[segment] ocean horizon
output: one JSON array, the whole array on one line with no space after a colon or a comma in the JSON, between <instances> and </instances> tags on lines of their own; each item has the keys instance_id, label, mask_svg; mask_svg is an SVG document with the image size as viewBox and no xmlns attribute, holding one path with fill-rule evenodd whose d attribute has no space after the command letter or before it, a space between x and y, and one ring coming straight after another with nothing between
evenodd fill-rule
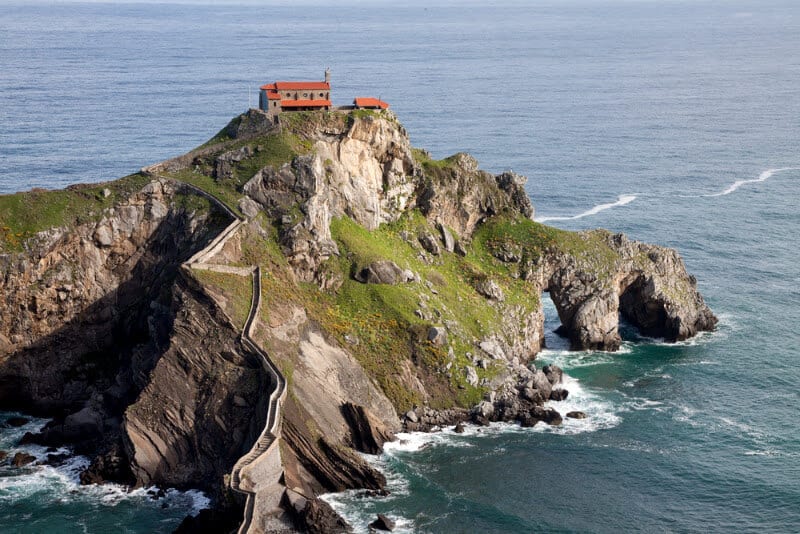
<instances>
[{"instance_id":1,"label":"ocean horizon","mask_svg":"<svg viewBox=\"0 0 800 534\"><path fill-rule=\"evenodd\" d=\"M330 67L333 104L346 105L356 96L376 96L388 102L416 146L439 158L466 151L493 174L509 169L526 176L536 221L569 230L602 228L678 250L719 322L717 331L674 344L642 336L626 325L619 352L573 351L554 331L560 326L555 308L546 297L547 348L537 357L537 366L554 363L565 369L571 396L558 408L586 411L587 420L566 420L560 427L495 424L458 433L405 434L370 461L388 477L389 497L366 497L357 491L326 495L326 500L360 533L379 512L398 519L398 532L795 532L800 530L800 434L794 421L798 411L800 292L800 150L800 4L786 0L681 1L571 0L534 2L334 3L188 2L2 2L0 14L0 194L113 180L203 144L237 115L257 105L257 87L279 79L320 79ZM60 467L16 469L0 466L0 532L168 532L209 502L199 491L172 491L160 499L148 490L80 486L77 475L89 459L76 456ZM46 422L35 418L23 429L0 425L0 450L19 451L18 439Z\"/></svg>"}]
</instances>

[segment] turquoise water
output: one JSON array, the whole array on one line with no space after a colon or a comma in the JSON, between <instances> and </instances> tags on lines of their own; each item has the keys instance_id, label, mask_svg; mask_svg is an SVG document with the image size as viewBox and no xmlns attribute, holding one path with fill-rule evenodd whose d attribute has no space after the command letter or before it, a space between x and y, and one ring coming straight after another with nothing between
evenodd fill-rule
<instances>
[{"instance_id":1,"label":"turquoise water","mask_svg":"<svg viewBox=\"0 0 800 534\"><path fill-rule=\"evenodd\" d=\"M19 413L0 413L0 449L9 452L12 457L16 451L24 451L35 456L36 462L21 468L0 465L0 532L25 534L81 532L101 533L114 532L131 533L169 532L174 529L188 513L195 513L208 505L208 499L198 491L179 492L171 489L160 495L156 489L140 489L131 491L118 485L80 486L79 473L89 465L90 459L80 456L69 456L66 461L43 465L49 454L70 455L66 448L48 452L46 448L32 445L17 446L19 439L27 432L35 432L48 421L31 417L28 424L15 428L5 424L7 418Z\"/></svg>"},{"instance_id":2,"label":"turquoise water","mask_svg":"<svg viewBox=\"0 0 800 534\"><path fill-rule=\"evenodd\" d=\"M498 426L461 435L407 436L377 461L390 477L393 495L384 500L341 495L331 501L360 528L379 510L398 518L407 531L445 532L800 531L799 335L800 267L800 169L800 6L790 1L734 1L726 2L573 0L564 2L420 3L406 7L338 4L334 7L66 4L2 5L0 21L0 191L112 178L198 145L247 106L248 88L279 78L316 78L331 66L336 104L359 94L372 94L390 102L418 146L428 147L438 158L460 150L472 152L487 170L512 169L530 177L527 187L541 220L566 229L603 227L678 248L721 323L717 332L675 346L637 337L630 330L619 354L565 352L563 342L550 333L542 362L557 361L573 379L569 404L590 414L559 429ZM89 497L58 517L62 525L78 526L83 507L101 522L125 506L128 521L144 531L165 530L147 503L128 500L105 508ZM12 505L40 518L50 517L58 490L37 499L22 491L0 495L3 514ZM11 530L25 521L7 514L3 528ZM557 327L554 309L547 307L549 328ZM100 522L88 532L105 532Z\"/></svg>"}]
</instances>

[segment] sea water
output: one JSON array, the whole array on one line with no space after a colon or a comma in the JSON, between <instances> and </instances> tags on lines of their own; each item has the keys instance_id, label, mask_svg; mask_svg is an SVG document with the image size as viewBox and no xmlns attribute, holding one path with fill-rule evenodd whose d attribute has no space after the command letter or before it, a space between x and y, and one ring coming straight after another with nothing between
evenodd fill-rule
<instances>
[{"instance_id":1,"label":"sea water","mask_svg":"<svg viewBox=\"0 0 800 534\"><path fill-rule=\"evenodd\" d=\"M346 104L355 96L373 95L389 102L410 133L412 142L441 158L457 151L471 152L487 170L525 173L538 220L566 229L602 227L679 249L706 300L721 319L718 331L673 346L623 327L625 341L619 353L571 352L552 331L559 325L555 310L545 297L549 348L540 355L540 363L555 362L567 371L570 399L554 407L586 411L587 420L566 420L562 428L497 425L460 434L405 435L373 461L386 472L392 494L386 498L362 498L355 492L329 496L329 501L361 532L378 511L393 516L405 532L800 531L799 337L800 236L800 5L793 1L597 1L372 3L371 2L274 4L0 3L0 191L113 179L202 143L255 100L258 85L278 79L321 79L325 67L331 67L334 104ZM106 532L114 521L132 531L169 531L181 515L165 516L158 501L109 489L79 489L70 466L1 473L0 531ZM196 504L186 501L171 508L187 512ZM13 447L13 437L3 430L4 447Z\"/></svg>"}]
</instances>

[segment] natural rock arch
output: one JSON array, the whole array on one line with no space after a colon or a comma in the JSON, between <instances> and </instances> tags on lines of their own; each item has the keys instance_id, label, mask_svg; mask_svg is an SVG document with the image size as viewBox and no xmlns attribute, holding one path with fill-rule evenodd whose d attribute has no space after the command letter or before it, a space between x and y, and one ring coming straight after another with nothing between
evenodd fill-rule
<instances>
[{"instance_id":1,"label":"natural rock arch","mask_svg":"<svg viewBox=\"0 0 800 534\"><path fill-rule=\"evenodd\" d=\"M605 242L618 255L609 272L588 267L575 257L561 252L549 257L544 289L548 291L556 307L562 324L558 332L569 338L573 349L615 351L620 347L619 320L621 315L644 335L674 341L686 339L701 331L712 330L718 321L705 304L696 287L696 279L688 274L681 258L674 250L633 241L621 234L612 234L605 232Z\"/></svg>"}]
</instances>

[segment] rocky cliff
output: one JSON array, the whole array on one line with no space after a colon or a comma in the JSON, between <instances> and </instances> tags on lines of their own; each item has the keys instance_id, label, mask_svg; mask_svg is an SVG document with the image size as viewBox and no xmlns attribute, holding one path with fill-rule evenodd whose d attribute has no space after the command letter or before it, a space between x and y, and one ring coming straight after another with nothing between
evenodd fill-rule
<instances>
[{"instance_id":1,"label":"rocky cliff","mask_svg":"<svg viewBox=\"0 0 800 534\"><path fill-rule=\"evenodd\" d=\"M57 224L30 224L20 232L8 197L0 197L0 224L8 224L0 283L6 320L0 327L0 404L57 415L55 422L33 441L76 443L99 456L85 480L112 477L139 484L200 485L226 503L225 475L256 440L267 418L267 400L274 385L237 336L254 300L245 267L261 266L260 302L252 336L285 376L289 393L282 407L280 450L283 478L268 491L285 492L284 505L299 527L313 531L336 531L346 528L316 495L356 487L380 490L385 479L353 450L374 454L399 428L423 429L468 419L481 423L496 420L558 424L562 416L545 402L565 398L558 368L537 368L533 360L544 344L542 296L548 293L556 305L565 335L576 349L617 350L621 316L645 334L676 341L713 328L716 322L676 252L603 231L572 233L535 223L523 177L510 172L494 175L480 170L475 159L463 153L438 161L411 145L406 132L390 112L284 113L276 126L254 110L239 117L201 149L149 168L147 173L104 186L69 192L68 201L86 211L86 217L59 215ZM244 220L204 261L217 267L207 271L178 267L228 225L233 215ZM270 529L267 515L249 522L251 533ZM272 497L260 495L256 510ZM44 202L31 193L26 202Z\"/></svg>"}]
</instances>

